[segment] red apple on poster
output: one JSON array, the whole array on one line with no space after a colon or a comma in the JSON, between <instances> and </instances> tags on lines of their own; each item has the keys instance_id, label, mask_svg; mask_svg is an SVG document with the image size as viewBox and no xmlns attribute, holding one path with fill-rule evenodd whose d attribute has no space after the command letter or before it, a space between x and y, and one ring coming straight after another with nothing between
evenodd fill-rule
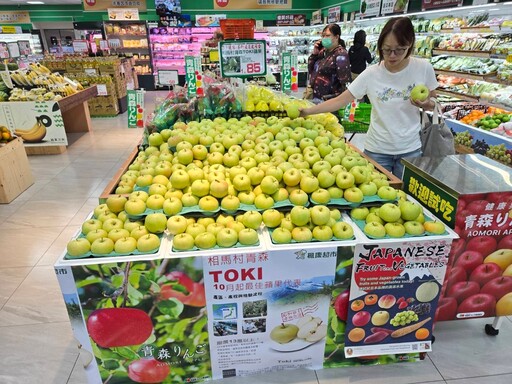
<instances>
[{"instance_id":1,"label":"red apple on poster","mask_svg":"<svg viewBox=\"0 0 512 384\"><path fill-rule=\"evenodd\" d=\"M487 194L486 199L487 201L492 202L496 204L498 204L502 202L505 202L507 197L510 196L508 193L500 192L492 192Z\"/></svg>"},{"instance_id":2,"label":"red apple on poster","mask_svg":"<svg viewBox=\"0 0 512 384\"><path fill-rule=\"evenodd\" d=\"M448 296L456 299L459 304L463 302L467 298L480 292L480 287L478 283L473 281L462 281L454 284L449 288L448 292Z\"/></svg>"},{"instance_id":3,"label":"red apple on poster","mask_svg":"<svg viewBox=\"0 0 512 384\"><path fill-rule=\"evenodd\" d=\"M455 283L462 282L466 282L467 280L467 274L464 268L459 266L455 266L450 269L447 273L446 285L448 291Z\"/></svg>"},{"instance_id":4,"label":"red apple on poster","mask_svg":"<svg viewBox=\"0 0 512 384\"><path fill-rule=\"evenodd\" d=\"M488 282L493 279L497 277L501 276L502 272L501 268L496 264L491 262L489 263L485 263L478 266L473 270L469 278L470 281L476 282L482 287Z\"/></svg>"},{"instance_id":5,"label":"red apple on poster","mask_svg":"<svg viewBox=\"0 0 512 384\"><path fill-rule=\"evenodd\" d=\"M362 327L366 325L370 320L371 316L369 312L365 311L358 311L352 318L352 322L354 326L358 327Z\"/></svg>"},{"instance_id":6,"label":"red apple on poster","mask_svg":"<svg viewBox=\"0 0 512 384\"><path fill-rule=\"evenodd\" d=\"M484 259L482 254L476 251L466 250L458 257L455 263L455 266L463 267L468 275L478 266L482 264Z\"/></svg>"},{"instance_id":7,"label":"red apple on poster","mask_svg":"<svg viewBox=\"0 0 512 384\"><path fill-rule=\"evenodd\" d=\"M485 193L477 193L475 194L465 195L461 197L459 197L459 201L462 200L469 204L470 203L477 200L483 200L485 199L487 194Z\"/></svg>"},{"instance_id":8,"label":"red apple on poster","mask_svg":"<svg viewBox=\"0 0 512 384\"><path fill-rule=\"evenodd\" d=\"M481 293L485 293L493 295L497 301L505 295L512 292L512 276L499 276L489 281L485 284L481 290Z\"/></svg>"},{"instance_id":9,"label":"red apple on poster","mask_svg":"<svg viewBox=\"0 0 512 384\"><path fill-rule=\"evenodd\" d=\"M489 203L487 200L475 200L471 202L466 206L466 210L470 212L472 214L479 214L485 212L487 207Z\"/></svg>"},{"instance_id":10,"label":"red apple on poster","mask_svg":"<svg viewBox=\"0 0 512 384\"><path fill-rule=\"evenodd\" d=\"M493 252L497 249L497 241L494 237L488 236L477 236L479 237L474 237L468 240L466 244L466 249L476 251L484 255L488 255Z\"/></svg>"},{"instance_id":11,"label":"red apple on poster","mask_svg":"<svg viewBox=\"0 0 512 384\"><path fill-rule=\"evenodd\" d=\"M483 293L478 293L465 299L459 306L457 310L458 313L476 313L481 312L483 317L490 317L495 315L496 300L494 296L489 294Z\"/></svg>"},{"instance_id":12,"label":"red apple on poster","mask_svg":"<svg viewBox=\"0 0 512 384\"><path fill-rule=\"evenodd\" d=\"M459 211L464 210L467 205L467 202L465 200L461 199L459 199L458 202L457 207L457 211Z\"/></svg>"},{"instance_id":13,"label":"red apple on poster","mask_svg":"<svg viewBox=\"0 0 512 384\"><path fill-rule=\"evenodd\" d=\"M444 321L456 319L455 318L457 311L457 306L458 304L455 298L451 297L443 297L439 299L437 310L436 309L435 321Z\"/></svg>"},{"instance_id":14,"label":"red apple on poster","mask_svg":"<svg viewBox=\"0 0 512 384\"><path fill-rule=\"evenodd\" d=\"M462 238L457 239L453 240L450 252L450 254L449 258L454 261L458 258L461 253L465 250L465 240Z\"/></svg>"},{"instance_id":15,"label":"red apple on poster","mask_svg":"<svg viewBox=\"0 0 512 384\"><path fill-rule=\"evenodd\" d=\"M472 213L466 209L465 209L457 212L455 222L456 227L460 227L458 228L463 229L465 228L465 223L467 216L468 216Z\"/></svg>"},{"instance_id":16,"label":"red apple on poster","mask_svg":"<svg viewBox=\"0 0 512 384\"><path fill-rule=\"evenodd\" d=\"M512 249L512 234L509 234L501 239L499 242L497 246L497 249Z\"/></svg>"},{"instance_id":17,"label":"red apple on poster","mask_svg":"<svg viewBox=\"0 0 512 384\"><path fill-rule=\"evenodd\" d=\"M339 294L336 298L334 302L334 308L337 315L340 320L346 321L347 319L348 311L348 307L350 292L349 290L345 290L345 291Z\"/></svg>"}]
</instances>

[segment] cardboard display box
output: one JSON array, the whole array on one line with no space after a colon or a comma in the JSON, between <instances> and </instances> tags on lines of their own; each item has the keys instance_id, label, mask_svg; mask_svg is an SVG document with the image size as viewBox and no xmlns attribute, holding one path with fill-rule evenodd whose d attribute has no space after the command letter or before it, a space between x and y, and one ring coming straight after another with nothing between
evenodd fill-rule
<instances>
[{"instance_id":1,"label":"cardboard display box","mask_svg":"<svg viewBox=\"0 0 512 384\"><path fill-rule=\"evenodd\" d=\"M8 203L12 201L30 186L34 181L33 177L23 143L20 137L0 147L0 203Z\"/></svg>"}]
</instances>

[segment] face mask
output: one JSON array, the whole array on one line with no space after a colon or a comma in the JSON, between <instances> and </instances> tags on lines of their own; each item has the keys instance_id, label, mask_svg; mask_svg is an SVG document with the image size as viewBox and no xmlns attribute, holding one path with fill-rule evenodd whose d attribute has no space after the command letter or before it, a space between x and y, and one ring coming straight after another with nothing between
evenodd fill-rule
<instances>
[{"instance_id":1,"label":"face mask","mask_svg":"<svg viewBox=\"0 0 512 384\"><path fill-rule=\"evenodd\" d=\"M323 38L322 39L322 44L324 48L328 49L332 47L333 43L331 38L327 37Z\"/></svg>"}]
</instances>

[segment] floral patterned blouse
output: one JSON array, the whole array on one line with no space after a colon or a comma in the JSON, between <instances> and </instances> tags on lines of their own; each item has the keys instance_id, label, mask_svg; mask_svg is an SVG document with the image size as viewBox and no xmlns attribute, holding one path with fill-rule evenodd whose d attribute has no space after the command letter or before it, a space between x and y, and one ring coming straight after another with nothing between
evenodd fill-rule
<instances>
[{"instance_id":1,"label":"floral patterned blouse","mask_svg":"<svg viewBox=\"0 0 512 384\"><path fill-rule=\"evenodd\" d=\"M349 57L346 49L341 46L338 46L329 52L324 50L317 55L311 54L308 60L308 70L310 78L309 84L313 89L313 99L326 100L335 97L343 92L346 88L346 83L351 81L351 74Z\"/></svg>"}]
</instances>

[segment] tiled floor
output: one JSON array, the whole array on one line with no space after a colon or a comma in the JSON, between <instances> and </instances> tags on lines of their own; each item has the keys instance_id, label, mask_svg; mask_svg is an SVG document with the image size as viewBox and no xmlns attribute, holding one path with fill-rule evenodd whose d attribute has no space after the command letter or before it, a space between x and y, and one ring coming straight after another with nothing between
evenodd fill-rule
<instances>
[{"instance_id":1,"label":"tiled floor","mask_svg":"<svg viewBox=\"0 0 512 384\"><path fill-rule=\"evenodd\" d=\"M69 135L70 144L64 154L52 156L30 156L30 163L36 182L31 187L10 204L0 204L0 384L86 384L80 357L73 338L63 300L52 267L64 249L65 245L97 202L98 196L138 142L143 132L139 129L127 129L125 115L117 118L93 119L93 131L87 134ZM498 337L491 337L484 334L485 320L470 320L437 324L435 332L436 340L432 351L423 362L393 365L319 370L297 370L264 375L215 381L215 383L233 383L361 384L388 384L428 383L477 384L491 382L495 384L512 384L512 321L504 318ZM358 145L364 140L358 134L353 141ZM148 94L148 99L154 98L156 94Z\"/></svg>"}]
</instances>

